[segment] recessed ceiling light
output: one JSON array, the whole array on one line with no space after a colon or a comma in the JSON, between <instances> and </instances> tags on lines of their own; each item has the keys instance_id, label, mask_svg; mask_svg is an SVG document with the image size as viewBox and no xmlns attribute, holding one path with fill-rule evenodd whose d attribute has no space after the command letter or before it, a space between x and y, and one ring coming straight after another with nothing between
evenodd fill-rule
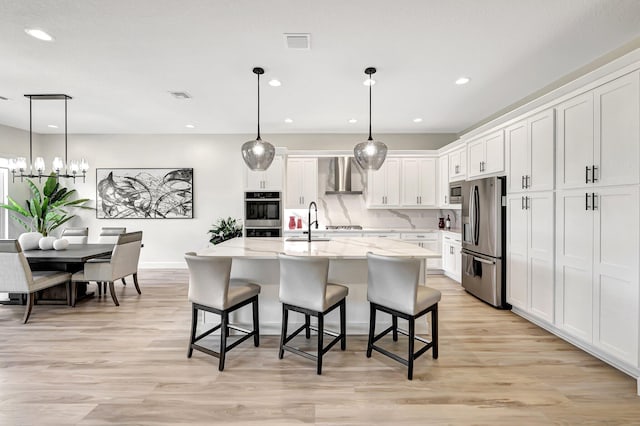
<instances>
[{"instance_id":1,"label":"recessed ceiling light","mask_svg":"<svg viewBox=\"0 0 640 426\"><path fill-rule=\"evenodd\" d=\"M0 100L7 101L9 100L9 98L2 96L0 96Z\"/></svg>"},{"instance_id":2,"label":"recessed ceiling light","mask_svg":"<svg viewBox=\"0 0 640 426\"><path fill-rule=\"evenodd\" d=\"M456 85L462 85L467 84L470 80L470 78L466 77L459 77L455 82Z\"/></svg>"},{"instance_id":3,"label":"recessed ceiling light","mask_svg":"<svg viewBox=\"0 0 640 426\"><path fill-rule=\"evenodd\" d=\"M281 86L281 82L280 81L276 79L273 79L269 81L268 84L273 87L277 87Z\"/></svg>"},{"instance_id":4,"label":"recessed ceiling light","mask_svg":"<svg viewBox=\"0 0 640 426\"><path fill-rule=\"evenodd\" d=\"M286 123L293 123L293 119L289 118L285 118L284 121Z\"/></svg>"},{"instance_id":5,"label":"recessed ceiling light","mask_svg":"<svg viewBox=\"0 0 640 426\"><path fill-rule=\"evenodd\" d=\"M419 123L423 121L423 119L421 118L414 118L413 121L415 123Z\"/></svg>"},{"instance_id":6,"label":"recessed ceiling light","mask_svg":"<svg viewBox=\"0 0 640 426\"><path fill-rule=\"evenodd\" d=\"M351 119L349 119L348 122L352 124L357 123L357 119L353 118Z\"/></svg>"},{"instance_id":7,"label":"recessed ceiling light","mask_svg":"<svg viewBox=\"0 0 640 426\"><path fill-rule=\"evenodd\" d=\"M181 100L188 100L192 98L192 96L188 93L184 91L169 91L170 94L175 98Z\"/></svg>"},{"instance_id":8,"label":"recessed ceiling light","mask_svg":"<svg viewBox=\"0 0 640 426\"><path fill-rule=\"evenodd\" d=\"M57 129L58 127L57 125L53 124L49 124L48 127L51 128Z\"/></svg>"},{"instance_id":9,"label":"recessed ceiling light","mask_svg":"<svg viewBox=\"0 0 640 426\"><path fill-rule=\"evenodd\" d=\"M195 125L191 124L186 124L185 127L191 129L195 128Z\"/></svg>"},{"instance_id":10,"label":"recessed ceiling light","mask_svg":"<svg viewBox=\"0 0 640 426\"><path fill-rule=\"evenodd\" d=\"M38 29L25 29L25 32L29 35L40 40L47 41L53 41L54 39L51 35L42 30Z\"/></svg>"},{"instance_id":11,"label":"recessed ceiling light","mask_svg":"<svg viewBox=\"0 0 640 426\"><path fill-rule=\"evenodd\" d=\"M367 79L363 81L363 85L368 86L372 86L376 84L376 80L369 78L367 78Z\"/></svg>"}]
</instances>

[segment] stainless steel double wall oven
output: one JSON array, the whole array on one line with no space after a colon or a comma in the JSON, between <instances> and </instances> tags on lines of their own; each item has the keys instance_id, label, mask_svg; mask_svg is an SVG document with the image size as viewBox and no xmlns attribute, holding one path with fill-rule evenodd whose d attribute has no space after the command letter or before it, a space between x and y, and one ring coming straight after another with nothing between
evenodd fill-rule
<instances>
[{"instance_id":1,"label":"stainless steel double wall oven","mask_svg":"<svg viewBox=\"0 0 640 426\"><path fill-rule=\"evenodd\" d=\"M246 237L281 237L283 211L282 213L281 192L245 192L245 218L244 225Z\"/></svg>"}]
</instances>

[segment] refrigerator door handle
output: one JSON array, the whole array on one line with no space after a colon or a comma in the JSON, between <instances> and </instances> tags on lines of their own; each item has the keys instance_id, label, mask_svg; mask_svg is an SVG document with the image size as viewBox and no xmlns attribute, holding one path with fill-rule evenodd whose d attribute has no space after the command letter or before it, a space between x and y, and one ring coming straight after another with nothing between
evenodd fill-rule
<instances>
[{"instance_id":1,"label":"refrigerator door handle","mask_svg":"<svg viewBox=\"0 0 640 426\"><path fill-rule=\"evenodd\" d=\"M496 262L494 261L485 260L485 259L474 256L473 255L473 260L484 264L495 265Z\"/></svg>"},{"instance_id":2,"label":"refrigerator door handle","mask_svg":"<svg viewBox=\"0 0 640 426\"><path fill-rule=\"evenodd\" d=\"M475 233L474 228L475 219L474 214L475 211L474 206L475 199L474 198L474 187L471 187L470 191L469 202L469 220L470 232L471 242L475 244L474 237Z\"/></svg>"},{"instance_id":3,"label":"refrigerator door handle","mask_svg":"<svg viewBox=\"0 0 640 426\"><path fill-rule=\"evenodd\" d=\"M474 246L479 244L480 229L479 222L480 221L479 214L479 190L477 185L474 185L474 223L473 230Z\"/></svg>"}]
</instances>

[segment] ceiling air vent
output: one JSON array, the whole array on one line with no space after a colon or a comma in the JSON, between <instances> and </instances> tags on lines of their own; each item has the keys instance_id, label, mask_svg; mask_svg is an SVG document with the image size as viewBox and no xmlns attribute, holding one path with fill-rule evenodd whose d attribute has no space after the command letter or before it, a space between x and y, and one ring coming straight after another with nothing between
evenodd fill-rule
<instances>
[{"instance_id":1,"label":"ceiling air vent","mask_svg":"<svg viewBox=\"0 0 640 426\"><path fill-rule=\"evenodd\" d=\"M170 91L169 93L175 98L181 100L185 100L190 99L193 97L191 95L186 92L176 91Z\"/></svg>"},{"instance_id":2,"label":"ceiling air vent","mask_svg":"<svg viewBox=\"0 0 640 426\"><path fill-rule=\"evenodd\" d=\"M301 50L310 50L310 34L306 33L284 33L285 44L286 48L290 49Z\"/></svg>"}]
</instances>

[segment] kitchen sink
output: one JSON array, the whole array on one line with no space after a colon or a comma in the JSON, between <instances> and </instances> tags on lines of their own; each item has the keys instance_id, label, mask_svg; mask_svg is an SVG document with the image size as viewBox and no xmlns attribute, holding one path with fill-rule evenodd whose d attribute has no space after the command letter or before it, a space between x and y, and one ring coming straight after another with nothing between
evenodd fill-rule
<instances>
[{"instance_id":1,"label":"kitchen sink","mask_svg":"<svg viewBox=\"0 0 640 426\"><path fill-rule=\"evenodd\" d=\"M307 242L309 237L305 236L292 236L294 237L290 237L285 240L287 242ZM330 241L331 239L332 238L324 237L313 237L312 235L311 240L312 242L321 241Z\"/></svg>"}]
</instances>

